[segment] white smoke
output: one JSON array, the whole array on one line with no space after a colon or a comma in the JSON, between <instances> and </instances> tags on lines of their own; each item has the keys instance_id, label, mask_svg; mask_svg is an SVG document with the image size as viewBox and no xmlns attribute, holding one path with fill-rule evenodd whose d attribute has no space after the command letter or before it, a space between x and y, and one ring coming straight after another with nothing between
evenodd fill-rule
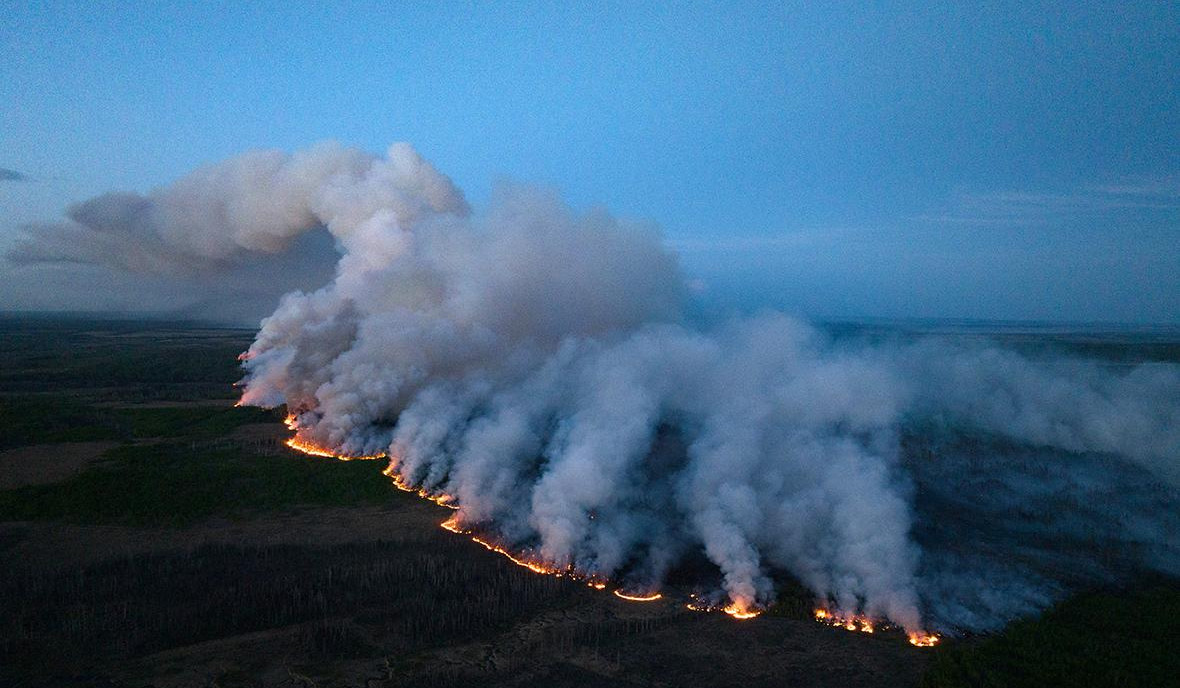
<instances>
[{"instance_id":1,"label":"white smoke","mask_svg":"<svg viewBox=\"0 0 1180 688\"><path fill-rule=\"evenodd\" d=\"M1034 360L1000 348L932 340L895 342L833 341L812 327L775 313L699 330L686 323L684 280L654 231L597 213L575 214L550 193L505 187L485 211L471 218L460 191L409 147L399 143L383 159L329 145L296 155L253 153L207 168L146 197L101 197L71 210L72 223L23 248L23 258L69 258L142 270L203 269L248 253L282 251L299 234L322 227L334 237L341 253L333 282L315 291L289 293L265 321L247 355L243 402L296 411L302 438L354 455L388 452L393 470L415 486L457 497L459 522L554 564L620 580L634 588L656 588L677 563L703 556L717 569L717 600L753 608L773 602L775 577L787 572L843 612L861 611L907 627L986 628L1043 606L1074 580L1096 580L1137 569L1180 570L1174 524L1180 483L1180 369L1173 364L1122 368L1067 359ZM1122 557L1110 565L1082 565L1091 550L1060 544L1093 541Z\"/></svg>"},{"instance_id":2,"label":"white smoke","mask_svg":"<svg viewBox=\"0 0 1180 688\"><path fill-rule=\"evenodd\" d=\"M285 250L298 235L324 225L342 242L354 241L356 249L366 249L364 235L374 236L373 224L396 220L405 224L429 213L465 212L466 205L459 191L406 144L394 144L384 159L329 143L292 155L279 151L254 151L193 172L169 186L144 195L132 193L108 193L68 208L69 223L33 227L31 235L8 255L17 262L72 261L118 267L132 272L168 274L217 269L251 252L276 253Z\"/></svg>"}]
</instances>

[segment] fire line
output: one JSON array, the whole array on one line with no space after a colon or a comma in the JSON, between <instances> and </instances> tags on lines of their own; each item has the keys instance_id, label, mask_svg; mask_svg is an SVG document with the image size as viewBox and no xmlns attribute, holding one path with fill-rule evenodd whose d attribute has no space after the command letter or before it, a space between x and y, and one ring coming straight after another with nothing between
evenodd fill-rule
<instances>
[{"instance_id":1,"label":"fire line","mask_svg":"<svg viewBox=\"0 0 1180 688\"><path fill-rule=\"evenodd\" d=\"M514 554L505 548L473 534L459 524L457 513L441 523L441 527L453 533L470 536L472 541L535 573L586 580L588 586L601 591L607 587L607 582L592 576L582 576L571 567L559 568L536 559ZM355 456L338 453L315 443L302 439L297 434L285 442L288 447L308 455L345 461L358 460L374 460L389 457L385 452ZM830 626L872 634L876 628L872 620L862 615L841 616L818 607L814 612L815 620ZM458 510L454 496L443 493L432 493L423 488L415 488L400 474L395 471L392 463L383 472L399 490L412 493L449 509ZM685 606L692 611L720 611L737 620L748 620L761 615L761 610L733 603L723 607L716 607L696 602L695 597ZM919 647L934 647L940 640L939 635L922 632L909 632L908 637L910 644ZM662 599L662 593L635 594L616 589L612 592L618 598L632 602L650 602ZM298 432L299 427L297 417L290 413L283 421L288 429Z\"/></svg>"}]
</instances>

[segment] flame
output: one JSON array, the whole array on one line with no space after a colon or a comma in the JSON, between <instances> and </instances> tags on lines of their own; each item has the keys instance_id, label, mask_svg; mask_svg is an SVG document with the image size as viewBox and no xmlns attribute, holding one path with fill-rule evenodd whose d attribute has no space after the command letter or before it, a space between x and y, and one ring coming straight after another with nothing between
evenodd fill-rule
<instances>
[{"instance_id":1,"label":"flame","mask_svg":"<svg viewBox=\"0 0 1180 688\"><path fill-rule=\"evenodd\" d=\"M535 573L581 579L582 575L569 566L557 567L537 558L515 554L501 546L474 535L462 526L456 513L439 525L443 528L456 534L471 535L472 540L488 550L504 556L512 562ZM392 462L383 472L399 490L406 491L450 509L459 509L454 496L444 493L432 493L423 488L415 488L395 468ZM818 607L814 612L816 621L851 631L870 633L875 631L874 621L863 615L842 616ZM373 460L388 457L384 452L368 455L353 456L339 453L299 437L297 434L286 441L286 445L307 455L344 460ZM762 612L744 603L734 601L719 610L735 619L746 620L757 617ZM939 635L923 632L910 632L908 636L910 644L919 647L934 647L940 640ZM632 594L616 588L612 593L621 599L634 602L649 602L662 599L662 593ZM717 607L697 601L694 594L686 607L694 611L717 611ZM285 416L284 423L289 430L299 432L298 417L292 413ZM588 586L598 590L607 588L606 581L591 577L586 581Z\"/></svg>"},{"instance_id":2,"label":"flame","mask_svg":"<svg viewBox=\"0 0 1180 688\"><path fill-rule=\"evenodd\" d=\"M490 551L500 554L508 559L513 563L519 566L526 568L535 573L553 575L560 577L570 572L566 569L558 568L551 566L540 560L534 559L523 559L516 556L509 551L500 546L477 537L473 536L472 540Z\"/></svg>"},{"instance_id":3,"label":"flame","mask_svg":"<svg viewBox=\"0 0 1180 688\"><path fill-rule=\"evenodd\" d=\"M557 567L537 558L515 554L499 545L474 535L461 525L457 513L440 523L441 527L455 534L470 535L472 541L495 553L502 555L516 565L526 568L535 573L581 579L582 575L569 566ZM397 489L414 494L449 509L459 510L455 496L444 493L432 493L423 488L414 488L405 477L396 470L394 461L382 471ZM387 453L357 456L345 455L301 438L297 434L286 441L286 445L307 455L344 460L373 460L387 457ZM734 603L720 610L733 618L743 620L757 617L762 611ZM662 593L634 594L617 589L612 593L621 599L634 602L650 602L662 599ZM300 428L297 414L289 413L283 421L287 428L298 433ZM586 582L588 586L597 590L605 590L608 582L591 576ZM712 611L717 608L690 601L687 608L699 611ZM912 643L926 642L927 636L911 636Z\"/></svg>"},{"instance_id":4,"label":"flame","mask_svg":"<svg viewBox=\"0 0 1180 688\"><path fill-rule=\"evenodd\" d=\"M295 431L296 435L288 439L284 444L295 450L308 455L327 458L333 458L344 461L355 460L374 460L387 457L386 453L380 452L368 455L355 455L343 454L298 436L300 428L297 415L293 413L288 413L283 421L288 430Z\"/></svg>"},{"instance_id":5,"label":"flame","mask_svg":"<svg viewBox=\"0 0 1180 688\"><path fill-rule=\"evenodd\" d=\"M307 455L329 458L333 458L344 461L359 460L374 460L387 457L384 452L368 455L360 455L354 456L350 455L340 454L309 441L301 439L297 436L287 440L285 444L289 447Z\"/></svg>"},{"instance_id":6,"label":"flame","mask_svg":"<svg viewBox=\"0 0 1180 688\"><path fill-rule=\"evenodd\" d=\"M563 569L552 566L538 559L525 559L515 555L505 548L473 535L472 541L495 553L500 554L508 559L513 563L536 573L561 576L571 573L568 569ZM440 527L453 533L464 535L469 535L471 531L462 527L459 521L459 514L454 514L446 520L440 523Z\"/></svg>"},{"instance_id":7,"label":"flame","mask_svg":"<svg viewBox=\"0 0 1180 688\"><path fill-rule=\"evenodd\" d=\"M723 608L723 612L735 619L742 620L752 619L761 614L761 610L757 610L735 602Z\"/></svg>"},{"instance_id":8,"label":"flame","mask_svg":"<svg viewBox=\"0 0 1180 688\"><path fill-rule=\"evenodd\" d=\"M874 621L867 616L855 614L848 616L839 615L822 608L817 608L814 612L815 618L818 622L852 631L857 631L867 633L873 633L877 627ZM932 647L938 644L941 639L937 634L920 631L907 633L909 643L917 647ZM881 627L889 628L888 624Z\"/></svg>"},{"instance_id":9,"label":"flame","mask_svg":"<svg viewBox=\"0 0 1180 688\"><path fill-rule=\"evenodd\" d=\"M816 621L835 627L843 628L849 631L857 631L872 634L875 630L875 622L867 616L858 614L846 615L839 615L822 608L818 608L813 611Z\"/></svg>"},{"instance_id":10,"label":"flame","mask_svg":"<svg viewBox=\"0 0 1180 688\"><path fill-rule=\"evenodd\" d=\"M662 594L657 592L644 595L625 593L621 589L617 589L612 593L618 597L625 600L635 602L649 602L658 600L662 598Z\"/></svg>"},{"instance_id":11,"label":"flame","mask_svg":"<svg viewBox=\"0 0 1180 688\"><path fill-rule=\"evenodd\" d=\"M430 493L424 488L417 489L410 485L402 475L396 472L392 463L387 468L383 470L383 474L390 477L395 487L399 490L416 494L419 497L431 501L440 506L455 510L460 507L455 503L456 499L453 495L443 493Z\"/></svg>"},{"instance_id":12,"label":"flame","mask_svg":"<svg viewBox=\"0 0 1180 688\"><path fill-rule=\"evenodd\" d=\"M754 618L761 614L762 610L756 609L745 603L733 602L724 607L715 606L698 600L696 594L690 594L691 601L686 604L686 608L692 611L703 612L709 612L720 611L737 620L746 620Z\"/></svg>"},{"instance_id":13,"label":"flame","mask_svg":"<svg viewBox=\"0 0 1180 688\"><path fill-rule=\"evenodd\" d=\"M297 437L292 437L285 442L287 446L308 455L329 458L337 458L336 454L325 449L323 449L312 443L301 440Z\"/></svg>"}]
</instances>

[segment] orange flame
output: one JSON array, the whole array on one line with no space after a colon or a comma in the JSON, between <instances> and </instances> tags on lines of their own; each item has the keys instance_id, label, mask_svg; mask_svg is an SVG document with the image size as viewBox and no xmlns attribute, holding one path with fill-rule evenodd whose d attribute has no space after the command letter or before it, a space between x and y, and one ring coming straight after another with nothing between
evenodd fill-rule
<instances>
[{"instance_id":1,"label":"orange flame","mask_svg":"<svg viewBox=\"0 0 1180 688\"><path fill-rule=\"evenodd\" d=\"M822 608L818 608L814 611L815 619L821 623L851 631L857 631L867 633L872 633L877 629L873 620L867 616L855 614L848 616L839 615ZM920 631L907 633L910 644L919 647L932 647L938 644L942 638L936 634Z\"/></svg>"},{"instance_id":2,"label":"orange flame","mask_svg":"<svg viewBox=\"0 0 1180 688\"><path fill-rule=\"evenodd\" d=\"M685 605L687 609L700 612L709 612L720 611L737 620L746 620L754 618L761 614L762 610L756 609L745 603L732 602L728 605L724 607L718 607L702 602L697 599L695 594L690 594L691 601Z\"/></svg>"},{"instance_id":3,"label":"orange flame","mask_svg":"<svg viewBox=\"0 0 1180 688\"><path fill-rule=\"evenodd\" d=\"M500 546L489 542L473 535L472 540L490 551L500 554L508 559L513 563L519 566L526 568L535 573L553 575L560 577L569 572L568 569L562 569L551 566L542 561L535 559L523 559L514 555L509 551Z\"/></svg>"},{"instance_id":4,"label":"orange flame","mask_svg":"<svg viewBox=\"0 0 1180 688\"><path fill-rule=\"evenodd\" d=\"M287 440L285 444L289 447L308 455L329 458L333 458L344 461L359 460L373 460L385 458L386 454L382 452L370 455L361 455L355 456L340 454L309 441L303 440L296 436Z\"/></svg>"},{"instance_id":5,"label":"orange flame","mask_svg":"<svg viewBox=\"0 0 1180 688\"><path fill-rule=\"evenodd\" d=\"M392 464L383 470L383 474L390 477L395 487L399 490L416 494L419 497L431 501L440 506L455 510L459 508L457 504L455 504L456 498L452 495L444 493L430 493L424 488L417 489L413 487L406 481L404 477L396 472Z\"/></svg>"},{"instance_id":6,"label":"orange flame","mask_svg":"<svg viewBox=\"0 0 1180 688\"><path fill-rule=\"evenodd\" d=\"M618 597L625 600L635 602L649 602L658 600L662 598L662 594L657 592L644 595L625 593L621 589L617 589L612 593Z\"/></svg>"},{"instance_id":7,"label":"orange flame","mask_svg":"<svg viewBox=\"0 0 1180 688\"><path fill-rule=\"evenodd\" d=\"M439 526L453 533L460 534L465 534L466 532L459 526L457 514L442 522Z\"/></svg>"},{"instance_id":8,"label":"orange flame","mask_svg":"<svg viewBox=\"0 0 1180 688\"><path fill-rule=\"evenodd\" d=\"M753 609L737 603L732 603L721 610L734 619L743 620L751 619L761 614L761 610Z\"/></svg>"},{"instance_id":9,"label":"orange flame","mask_svg":"<svg viewBox=\"0 0 1180 688\"><path fill-rule=\"evenodd\" d=\"M875 625L872 619L864 615L855 614L844 616L834 613L822 608L817 608L814 612L815 620L834 627L844 628L849 631L857 631L872 634L875 630Z\"/></svg>"},{"instance_id":10,"label":"orange flame","mask_svg":"<svg viewBox=\"0 0 1180 688\"><path fill-rule=\"evenodd\" d=\"M567 576L580 580L583 576L568 566L560 568L536 558L519 556L501 546L471 534L472 540L486 549L501 555L517 565L526 568L535 573L558 576ZM443 493L430 493L424 488L414 488L403 475L398 473L392 462L383 472L399 490L406 491L450 509L459 509L454 496ZM317 444L300 438L296 435L286 441L286 445L307 455L344 460L373 460L388 457L384 452L370 455L352 456L339 453ZM744 604L732 603L720 610L735 619L744 620L751 619L761 614L761 610L754 609ZM662 593L632 594L616 588L612 593L621 599L636 602L649 602L662 599ZM470 535L470 531L461 526L458 513L439 524L443 528L455 534ZM929 646L937 642L937 637L923 634L913 634L910 641L916 645ZM283 421L288 429L298 432L299 428L298 417L294 414L288 414ZM587 580L587 586L601 591L607 587L607 582L592 577ZM713 611L718 608L693 601L686 606L694 611ZM821 621L827 613L822 610L816 610L816 618ZM872 632L871 625L866 628L862 626L861 630Z\"/></svg>"}]
</instances>

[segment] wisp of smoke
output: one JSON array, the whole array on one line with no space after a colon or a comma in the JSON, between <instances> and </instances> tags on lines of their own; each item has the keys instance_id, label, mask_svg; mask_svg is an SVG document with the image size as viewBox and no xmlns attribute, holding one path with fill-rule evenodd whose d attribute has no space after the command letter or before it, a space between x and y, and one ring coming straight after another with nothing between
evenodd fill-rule
<instances>
[{"instance_id":1,"label":"wisp of smoke","mask_svg":"<svg viewBox=\"0 0 1180 688\"><path fill-rule=\"evenodd\" d=\"M771 313L699 329L684 317L686 294L676 261L651 227L630 225L600 212L576 214L547 192L507 186L475 217L457 188L408 146L398 143L382 158L327 145L298 154L252 153L215 165L147 196L103 196L71 209L71 221L19 250L25 259L69 259L153 271L208 269L250 252L280 252L302 233L323 229L334 238L340 255L333 281L316 291L287 293L245 356L242 403L291 409L301 438L348 456L386 454L400 482L455 497L457 523L552 565L623 582L628 589L655 590L673 568L687 561L708 561L717 573L713 602L751 610L773 602L775 576L790 574L836 610L885 618L905 628L986 629L1045 606L1070 586L1147 570L1179 572L1180 368L1169 364L1122 366L1066 358L1034 359L998 347L929 338L882 343L835 339L797 320Z\"/></svg>"}]
</instances>

